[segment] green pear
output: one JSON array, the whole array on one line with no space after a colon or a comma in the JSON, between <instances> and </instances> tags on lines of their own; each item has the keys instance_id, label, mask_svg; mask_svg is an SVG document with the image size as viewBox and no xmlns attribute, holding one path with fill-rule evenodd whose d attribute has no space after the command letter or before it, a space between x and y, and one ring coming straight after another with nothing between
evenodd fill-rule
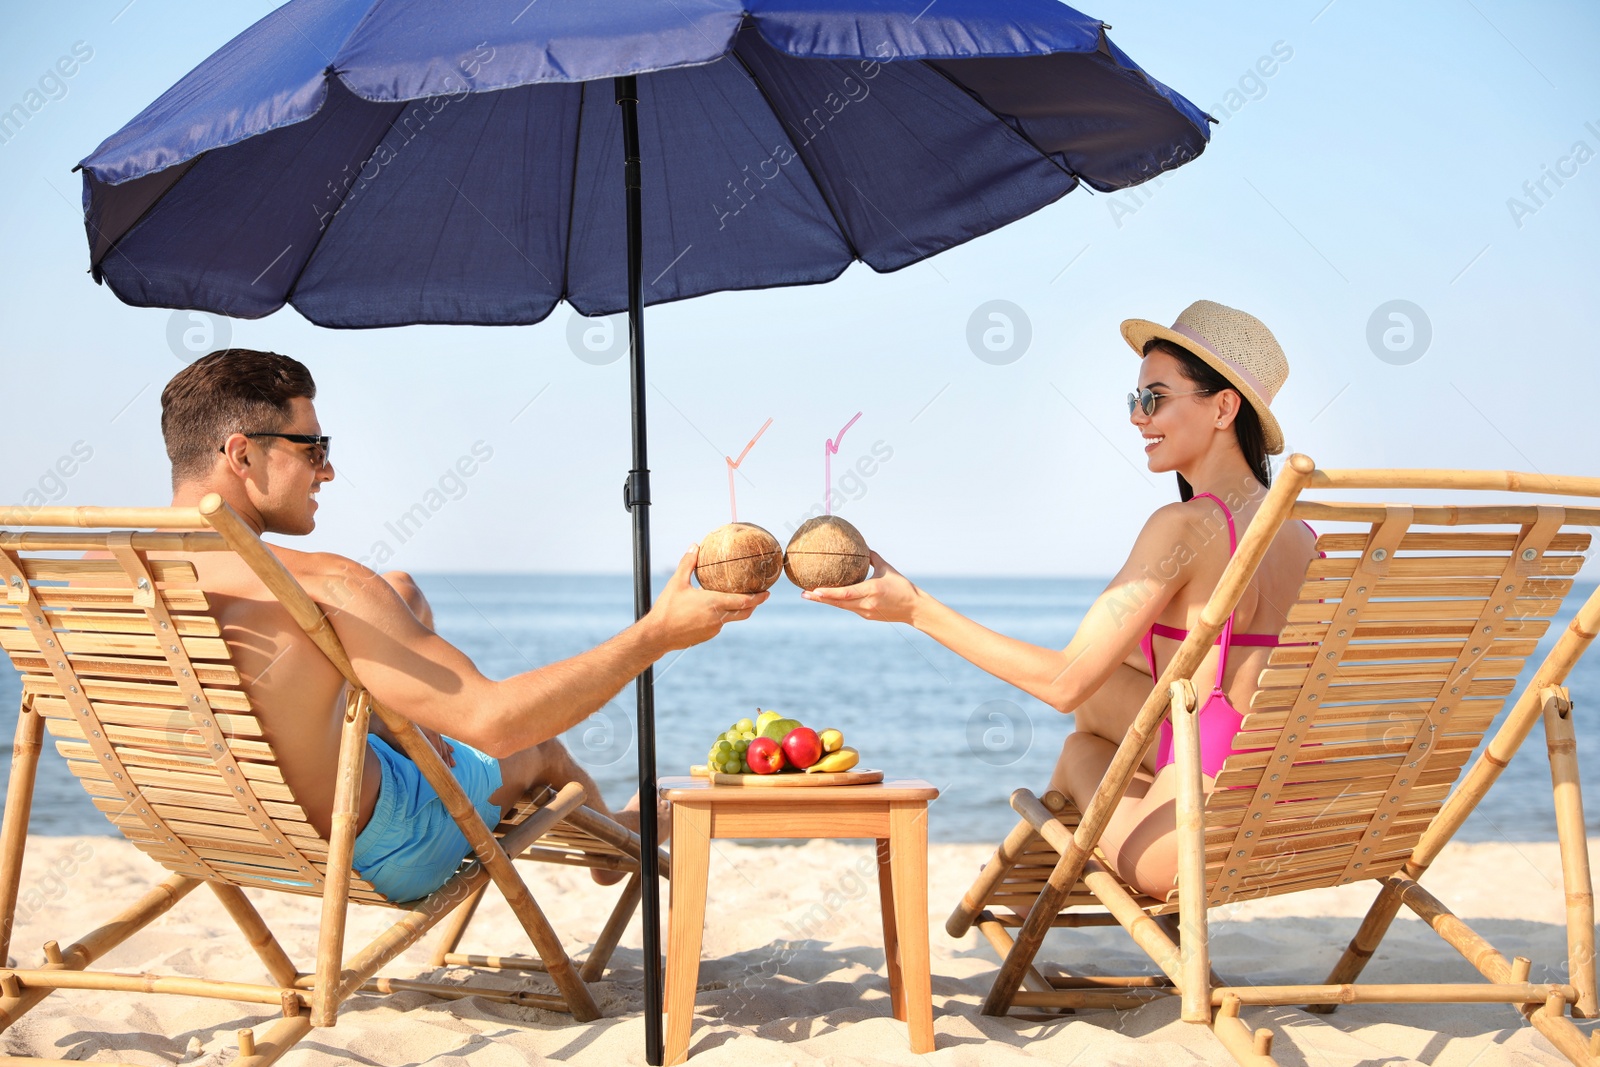
<instances>
[{"instance_id":1,"label":"green pear","mask_svg":"<svg viewBox=\"0 0 1600 1067\"><path fill-rule=\"evenodd\" d=\"M780 744L790 731L798 728L802 725L798 720L785 718L778 718L768 722L760 732L760 736L769 737Z\"/></svg>"}]
</instances>

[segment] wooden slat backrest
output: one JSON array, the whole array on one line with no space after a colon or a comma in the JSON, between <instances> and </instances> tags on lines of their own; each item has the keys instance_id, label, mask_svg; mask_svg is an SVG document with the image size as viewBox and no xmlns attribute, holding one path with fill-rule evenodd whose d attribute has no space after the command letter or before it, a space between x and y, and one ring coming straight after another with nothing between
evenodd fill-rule
<instances>
[{"instance_id":1,"label":"wooden slat backrest","mask_svg":"<svg viewBox=\"0 0 1600 1067\"><path fill-rule=\"evenodd\" d=\"M1591 540L1588 532L1560 531L1568 511L1548 506L1519 509L1520 530L1470 530L1457 524L1461 514L1395 505L1361 505L1368 532L1323 534L1282 634L1262 673L1234 747L1205 806L1208 898L1212 904L1384 876L1400 867L1454 784L1572 584ZM1432 521L1447 517L1453 526L1444 532L1413 528L1424 511ZM1482 522L1505 521L1486 509Z\"/></svg>"},{"instance_id":2,"label":"wooden slat backrest","mask_svg":"<svg viewBox=\"0 0 1600 1067\"><path fill-rule=\"evenodd\" d=\"M0 532L0 643L22 676L23 700L46 721L56 746L98 810L140 849L175 872L247 886L315 896L324 890L330 845L308 821L276 762L191 562L148 558L151 552L235 551L216 532ZM574 863L618 853L612 845L563 821L536 842L541 856ZM172 524L197 521L176 508L130 514L132 521ZM501 836L538 810L541 803L526 797L494 831ZM363 903L396 906L359 878L351 877L349 898ZM67 516L93 526L118 512L89 508ZM27 521L40 509L15 509L5 517ZM111 554L110 560L73 558L83 552Z\"/></svg>"},{"instance_id":3,"label":"wooden slat backrest","mask_svg":"<svg viewBox=\"0 0 1600 1067\"><path fill-rule=\"evenodd\" d=\"M0 533L0 577L7 587L0 611L0 642L23 677L24 698L43 717L60 753L106 817L136 845L174 872L239 884L314 894L322 892L328 847L308 821L282 776L213 617L191 562L148 558L154 548L180 547L188 551L228 551L215 533L152 534L121 530L68 535ZM368 886L357 881L352 896L383 902ZM111 559L71 558L66 551L108 553Z\"/></svg>"}]
</instances>

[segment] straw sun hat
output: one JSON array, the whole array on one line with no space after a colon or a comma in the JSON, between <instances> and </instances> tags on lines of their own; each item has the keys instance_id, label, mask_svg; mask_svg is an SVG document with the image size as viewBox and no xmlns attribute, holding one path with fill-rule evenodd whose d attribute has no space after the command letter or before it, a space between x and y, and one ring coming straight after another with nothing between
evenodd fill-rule
<instances>
[{"instance_id":1,"label":"straw sun hat","mask_svg":"<svg viewBox=\"0 0 1600 1067\"><path fill-rule=\"evenodd\" d=\"M1267 454L1279 454L1285 446L1282 431L1269 406L1289 374L1289 365L1281 347L1263 322L1246 313L1208 300L1198 300L1185 309L1170 328L1142 319L1126 319L1121 325L1122 336L1142 358L1145 344L1152 339L1163 339L1182 348L1208 364L1231 383L1261 419Z\"/></svg>"}]
</instances>

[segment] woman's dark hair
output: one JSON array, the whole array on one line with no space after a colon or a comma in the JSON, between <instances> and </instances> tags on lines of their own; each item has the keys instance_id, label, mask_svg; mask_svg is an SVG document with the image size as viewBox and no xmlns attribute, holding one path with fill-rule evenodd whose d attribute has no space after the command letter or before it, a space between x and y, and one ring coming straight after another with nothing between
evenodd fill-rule
<instances>
[{"instance_id":1,"label":"woman's dark hair","mask_svg":"<svg viewBox=\"0 0 1600 1067\"><path fill-rule=\"evenodd\" d=\"M1241 395L1241 404L1233 424L1240 449L1253 474L1264 488L1271 485L1271 470L1268 464L1264 433L1260 419L1252 404ZM1147 356L1153 351L1161 351L1176 360L1184 377L1197 389L1212 393L1228 390L1239 392L1237 388L1209 364L1182 347L1161 338L1153 338L1144 345L1143 354ZM1191 500L1195 492L1180 472L1177 476L1180 500Z\"/></svg>"}]
</instances>

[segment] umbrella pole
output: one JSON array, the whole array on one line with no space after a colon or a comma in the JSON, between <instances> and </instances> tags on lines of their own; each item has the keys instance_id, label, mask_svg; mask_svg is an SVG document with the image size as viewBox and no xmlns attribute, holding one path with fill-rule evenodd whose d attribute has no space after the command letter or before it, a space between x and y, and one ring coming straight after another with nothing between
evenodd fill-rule
<instances>
[{"instance_id":1,"label":"umbrella pole","mask_svg":"<svg viewBox=\"0 0 1600 1067\"><path fill-rule=\"evenodd\" d=\"M643 618L652 604L649 521L650 503L645 395L642 260L642 189L637 116L637 87L634 75L615 78L615 98L621 109L624 141L627 239L628 305L633 461L625 487L625 503L632 517L634 559L633 564L636 618ZM662 1008L659 878L658 873L658 825L655 817L657 792L653 695L653 668L647 667L636 680L641 852L646 1060L653 1067L660 1067L664 1059Z\"/></svg>"}]
</instances>

